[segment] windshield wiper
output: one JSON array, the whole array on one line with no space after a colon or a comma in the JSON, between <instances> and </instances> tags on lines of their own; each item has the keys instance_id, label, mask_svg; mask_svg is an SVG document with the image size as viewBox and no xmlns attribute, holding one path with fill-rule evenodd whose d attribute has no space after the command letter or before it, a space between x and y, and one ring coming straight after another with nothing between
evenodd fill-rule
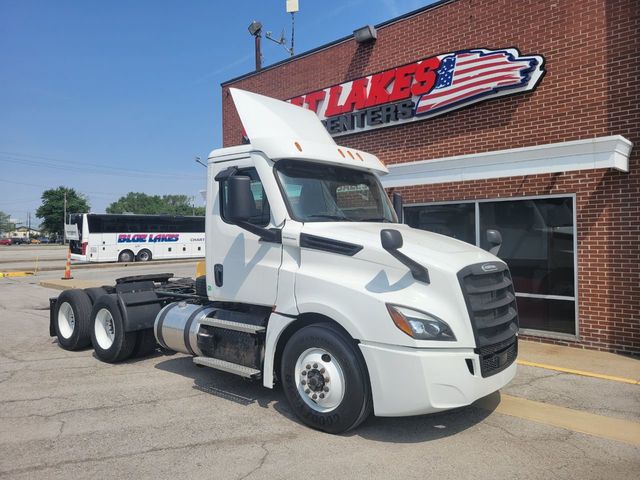
<instances>
[{"instance_id":1,"label":"windshield wiper","mask_svg":"<svg viewBox=\"0 0 640 480\"><path fill-rule=\"evenodd\" d=\"M384 217L374 217L370 218L367 218L359 220L359 221L364 222L376 222L389 223L393 223L388 219Z\"/></svg>"},{"instance_id":2,"label":"windshield wiper","mask_svg":"<svg viewBox=\"0 0 640 480\"><path fill-rule=\"evenodd\" d=\"M312 215L308 215L307 218L324 218L333 220L346 221L353 221L353 220L345 216L332 215L326 214L314 214Z\"/></svg>"}]
</instances>

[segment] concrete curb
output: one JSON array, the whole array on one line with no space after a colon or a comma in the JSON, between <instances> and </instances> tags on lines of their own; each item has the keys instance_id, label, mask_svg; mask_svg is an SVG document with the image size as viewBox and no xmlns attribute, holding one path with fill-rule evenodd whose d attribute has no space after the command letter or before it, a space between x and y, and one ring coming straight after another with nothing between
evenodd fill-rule
<instances>
[{"instance_id":1,"label":"concrete curb","mask_svg":"<svg viewBox=\"0 0 640 480\"><path fill-rule=\"evenodd\" d=\"M9 277L22 277L32 275L35 273L31 271L11 271L9 272L0 272L0 278Z\"/></svg>"}]
</instances>

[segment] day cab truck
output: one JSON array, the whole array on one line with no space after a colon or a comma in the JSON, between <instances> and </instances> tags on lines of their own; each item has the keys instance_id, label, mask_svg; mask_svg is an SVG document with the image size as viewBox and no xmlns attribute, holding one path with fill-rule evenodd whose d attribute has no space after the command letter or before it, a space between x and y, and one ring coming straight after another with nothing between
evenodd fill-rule
<instances>
[{"instance_id":1,"label":"day cab truck","mask_svg":"<svg viewBox=\"0 0 640 480\"><path fill-rule=\"evenodd\" d=\"M65 291L51 301L50 332L63 348L74 350L92 345L98 359L111 363L152 352L158 343L162 348L193 356L193 363L257 380L270 389L279 383L293 411L307 426L335 434L357 427L371 412L377 416L405 416L431 413L464 406L503 387L516 375L518 321L514 291L507 265L489 252L460 241L401 224L379 179L388 169L372 154L336 145L314 113L291 104L233 88L231 94L251 144L213 150L208 159L206 218L206 275L195 279L173 279L171 274L122 278L113 286L96 289ZM491 231L487 235L499 246L499 232Z\"/></svg>"}]
</instances>

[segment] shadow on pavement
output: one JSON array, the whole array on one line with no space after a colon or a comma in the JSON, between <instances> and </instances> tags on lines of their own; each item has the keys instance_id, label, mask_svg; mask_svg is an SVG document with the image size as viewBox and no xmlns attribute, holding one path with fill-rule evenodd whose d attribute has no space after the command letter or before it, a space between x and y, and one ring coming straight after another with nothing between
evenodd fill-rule
<instances>
[{"instance_id":1,"label":"shadow on pavement","mask_svg":"<svg viewBox=\"0 0 640 480\"><path fill-rule=\"evenodd\" d=\"M398 443L413 443L426 442L451 436L475 426L489 416L500 402L500 394L497 392L483 399L483 408L470 406L436 414L407 417L376 417L372 416L356 429L342 435L347 437L358 436L371 441ZM280 388L272 390L263 387L260 381L249 381L228 373L204 367L199 367L194 364L192 358L182 356L178 358L171 358L156 364L155 368L193 379L195 389L238 404L246 406L256 403L264 408L271 407L290 420L303 425L292 412Z\"/></svg>"}]
</instances>

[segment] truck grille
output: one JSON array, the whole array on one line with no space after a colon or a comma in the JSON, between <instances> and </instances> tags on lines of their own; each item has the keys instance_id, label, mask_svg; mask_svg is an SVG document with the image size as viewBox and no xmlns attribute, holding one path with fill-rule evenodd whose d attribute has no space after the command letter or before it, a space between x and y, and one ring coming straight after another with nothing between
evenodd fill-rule
<instances>
[{"instance_id":1,"label":"truck grille","mask_svg":"<svg viewBox=\"0 0 640 480\"><path fill-rule=\"evenodd\" d=\"M518 348L517 337L515 336L507 341L485 347L474 349L480 358L481 373L482 377L487 377L498 373L506 368L514 362L517 356Z\"/></svg>"},{"instance_id":2,"label":"truck grille","mask_svg":"<svg viewBox=\"0 0 640 480\"><path fill-rule=\"evenodd\" d=\"M477 348L477 353L481 354L482 366L482 377L497 373L512 363L517 353L517 343L515 337L518 331L518 318L515 294L510 273L506 265L501 262L488 262L480 264L471 265L458 272L458 277L465 300L473 330ZM503 366L502 360L508 361Z\"/></svg>"}]
</instances>

